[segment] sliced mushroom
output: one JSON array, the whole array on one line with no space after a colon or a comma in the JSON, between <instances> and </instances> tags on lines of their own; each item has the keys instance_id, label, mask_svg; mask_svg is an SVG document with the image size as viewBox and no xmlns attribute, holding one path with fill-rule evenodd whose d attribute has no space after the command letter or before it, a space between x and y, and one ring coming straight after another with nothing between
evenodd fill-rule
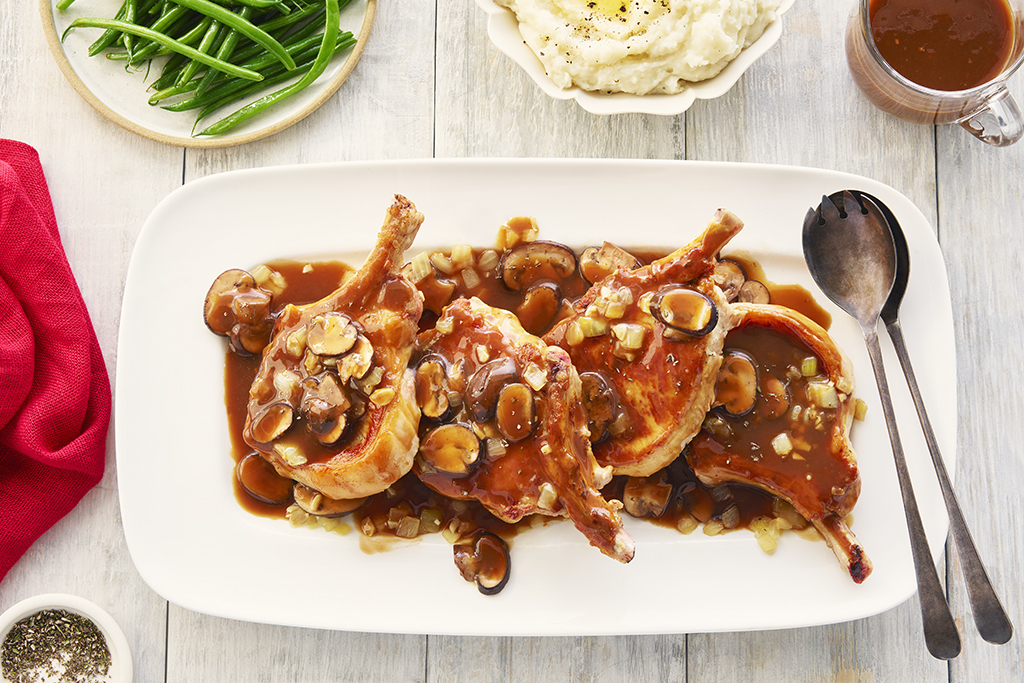
<instances>
[{"instance_id":1,"label":"sliced mushroom","mask_svg":"<svg viewBox=\"0 0 1024 683\"><path fill-rule=\"evenodd\" d=\"M339 517L350 513L358 508L365 502L366 498L339 500L329 498L315 490L296 482L292 493L295 504L308 514L320 517Z\"/></svg>"},{"instance_id":2,"label":"sliced mushroom","mask_svg":"<svg viewBox=\"0 0 1024 683\"><path fill-rule=\"evenodd\" d=\"M204 320L207 326L213 333L223 336L227 336L237 321L232 304L236 295L240 292L254 290L256 286L254 278L246 271L238 269L231 269L222 273L215 279L207 293L204 303Z\"/></svg>"},{"instance_id":3,"label":"sliced mushroom","mask_svg":"<svg viewBox=\"0 0 1024 683\"><path fill-rule=\"evenodd\" d=\"M301 414L305 417L308 431L321 443L328 446L334 444L340 440L347 426L346 412L351 406L351 402L336 378L331 374L326 373L318 377L304 380L304 393L300 409Z\"/></svg>"},{"instance_id":4,"label":"sliced mushroom","mask_svg":"<svg viewBox=\"0 0 1024 683\"><path fill-rule=\"evenodd\" d=\"M432 354L423 358L417 366L415 380L417 401L423 415L432 419L441 419L449 412L450 404L446 379L446 365L442 357Z\"/></svg>"},{"instance_id":5,"label":"sliced mushroom","mask_svg":"<svg viewBox=\"0 0 1024 683\"><path fill-rule=\"evenodd\" d=\"M762 390L759 411L763 416L769 419L779 418L788 412L790 404L789 389L779 378L769 375L762 383Z\"/></svg>"},{"instance_id":6,"label":"sliced mushroom","mask_svg":"<svg viewBox=\"0 0 1024 683\"><path fill-rule=\"evenodd\" d=\"M216 278L208 292L204 302L204 320L208 328L216 334L229 337L233 349L242 355L254 355L260 353L269 341L273 326L271 307L272 295L259 287L251 274L241 269L231 269Z\"/></svg>"},{"instance_id":7,"label":"sliced mushroom","mask_svg":"<svg viewBox=\"0 0 1024 683\"><path fill-rule=\"evenodd\" d=\"M269 343L273 328L269 318L265 325L253 326L239 323L234 326L229 336L231 347L238 354L244 356L258 356Z\"/></svg>"},{"instance_id":8,"label":"sliced mushroom","mask_svg":"<svg viewBox=\"0 0 1024 683\"><path fill-rule=\"evenodd\" d=\"M520 322L526 331L536 336L540 336L550 330L561 311L562 303L562 293L558 285L552 282L541 282L530 287L527 291L522 302L516 309L516 314Z\"/></svg>"},{"instance_id":9,"label":"sliced mushroom","mask_svg":"<svg viewBox=\"0 0 1024 683\"><path fill-rule=\"evenodd\" d=\"M507 384L501 389L497 403L496 414L495 418L499 432L511 443L523 440L533 432L535 415L533 393L530 387L525 384L516 382Z\"/></svg>"},{"instance_id":10,"label":"sliced mushroom","mask_svg":"<svg viewBox=\"0 0 1024 683\"><path fill-rule=\"evenodd\" d=\"M454 423L440 426L429 432L421 441L419 455L424 465L431 469L456 477L466 476L472 471L481 459L481 443L475 432L466 424Z\"/></svg>"},{"instance_id":11,"label":"sliced mushroom","mask_svg":"<svg viewBox=\"0 0 1024 683\"><path fill-rule=\"evenodd\" d=\"M724 353L724 357L716 379L716 391L715 405L720 405L729 414L735 416L743 416L750 412L756 403L758 387L758 377L756 365L751 357L742 351L732 350Z\"/></svg>"},{"instance_id":12,"label":"sliced mushroom","mask_svg":"<svg viewBox=\"0 0 1024 683\"><path fill-rule=\"evenodd\" d=\"M652 315L666 325L688 336L697 337L708 334L718 322L718 309L712 300L700 292L678 285L670 285L661 288L652 298L650 308Z\"/></svg>"},{"instance_id":13,"label":"sliced mushroom","mask_svg":"<svg viewBox=\"0 0 1024 683\"><path fill-rule=\"evenodd\" d=\"M738 301L744 303L767 304L771 302L770 292L767 286L756 280L747 280L741 287L738 294Z\"/></svg>"},{"instance_id":14,"label":"sliced mushroom","mask_svg":"<svg viewBox=\"0 0 1024 683\"><path fill-rule=\"evenodd\" d=\"M250 453L241 459L236 466L236 477L243 489L252 497L262 502L273 505L282 505L288 503L292 495L292 480L280 476L272 465L257 453Z\"/></svg>"},{"instance_id":15,"label":"sliced mushroom","mask_svg":"<svg viewBox=\"0 0 1024 683\"><path fill-rule=\"evenodd\" d=\"M665 512L672 493L672 486L666 482L664 472L659 472L648 477L629 477L623 490L623 506L626 512L636 518L653 517L659 517Z\"/></svg>"},{"instance_id":16,"label":"sliced mushroom","mask_svg":"<svg viewBox=\"0 0 1024 683\"><path fill-rule=\"evenodd\" d=\"M570 276L576 271L577 261L575 253L565 245L548 241L535 241L518 245L504 253L501 263L502 278L505 285L513 291L518 291L540 280L560 281Z\"/></svg>"},{"instance_id":17,"label":"sliced mushroom","mask_svg":"<svg viewBox=\"0 0 1024 683\"><path fill-rule=\"evenodd\" d=\"M619 270L632 270L641 267L640 261L626 250L608 242L604 242L601 248L591 247L584 250L580 257L579 262L580 273L587 282L592 285L602 280Z\"/></svg>"},{"instance_id":18,"label":"sliced mushroom","mask_svg":"<svg viewBox=\"0 0 1024 683\"><path fill-rule=\"evenodd\" d=\"M270 443L290 428L294 420L294 408L289 404L282 401L269 406L256 416L251 427L252 437L259 443L265 444Z\"/></svg>"},{"instance_id":19,"label":"sliced mushroom","mask_svg":"<svg viewBox=\"0 0 1024 683\"><path fill-rule=\"evenodd\" d=\"M336 366L340 380L344 383L353 378L361 380L365 378L370 371L373 365L374 350L372 344L365 335L360 334L351 350L339 359Z\"/></svg>"},{"instance_id":20,"label":"sliced mushroom","mask_svg":"<svg viewBox=\"0 0 1024 683\"><path fill-rule=\"evenodd\" d=\"M596 372L585 372L581 374L583 404L588 416L588 428L590 432L590 441L596 443L608 438L610 428L616 418L618 410L616 397L609 383L604 376Z\"/></svg>"},{"instance_id":21,"label":"sliced mushroom","mask_svg":"<svg viewBox=\"0 0 1024 683\"><path fill-rule=\"evenodd\" d=\"M493 415L501 388L518 377L514 360L506 357L493 360L481 366L471 377L466 388L466 402L472 416L479 422L489 421Z\"/></svg>"},{"instance_id":22,"label":"sliced mushroom","mask_svg":"<svg viewBox=\"0 0 1024 683\"><path fill-rule=\"evenodd\" d=\"M310 323L306 341L311 351L322 356L339 356L349 351L355 344L358 337L358 330L349 317L341 313L335 312L329 312L314 317Z\"/></svg>"},{"instance_id":23,"label":"sliced mushroom","mask_svg":"<svg viewBox=\"0 0 1024 683\"><path fill-rule=\"evenodd\" d=\"M495 534L487 531L478 531L470 543L453 545L455 564L466 581L475 582L480 592L486 595L496 594L504 588L510 576L511 564L509 550L505 541Z\"/></svg>"},{"instance_id":24,"label":"sliced mushroom","mask_svg":"<svg viewBox=\"0 0 1024 683\"><path fill-rule=\"evenodd\" d=\"M741 265L735 261L727 259L723 259L717 263L712 274L712 278L716 285L721 289L726 300L730 303L736 301L741 288L746 280L746 275L745 271Z\"/></svg>"}]
</instances>

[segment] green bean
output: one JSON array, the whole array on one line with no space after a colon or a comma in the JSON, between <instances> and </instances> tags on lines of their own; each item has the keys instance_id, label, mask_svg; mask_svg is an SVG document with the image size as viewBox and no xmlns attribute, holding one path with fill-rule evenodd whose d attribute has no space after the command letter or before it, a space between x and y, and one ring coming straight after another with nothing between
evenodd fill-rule
<instances>
[{"instance_id":1,"label":"green bean","mask_svg":"<svg viewBox=\"0 0 1024 683\"><path fill-rule=\"evenodd\" d=\"M136 0L126 0L124 5L126 9L124 20L130 23L136 23L137 4ZM126 51L130 56L133 50L133 37L129 34L122 34L122 42L125 47Z\"/></svg>"},{"instance_id":2,"label":"green bean","mask_svg":"<svg viewBox=\"0 0 1024 683\"><path fill-rule=\"evenodd\" d=\"M258 8L275 8L284 13L291 11L279 0L236 0L241 4L251 7Z\"/></svg>"},{"instance_id":3,"label":"green bean","mask_svg":"<svg viewBox=\"0 0 1024 683\"><path fill-rule=\"evenodd\" d=\"M197 135L213 135L222 133L231 129L277 102L304 89L321 75L328 65L335 52L337 36L339 32L340 14L338 0L326 0L326 9L325 26L320 49L310 69L295 83L247 105L202 131Z\"/></svg>"},{"instance_id":4,"label":"green bean","mask_svg":"<svg viewBox=\"0 0 1024 683\"><path fill-rule=\"evenodd\" d=\"M169 0L172 2L210 17L236 29L241 33L277 56L289 70L295 70L295 63L278 41L259 27L209 0Z\"/></svg>"},{"instance_id":5,"label":"green bean","mask_svg":"<svg viewBox=\"0 0 1024 683\"><path fill-rule=\"evenodd\" d=\"M259 73L233 65L200 52L165 35L151 29L117 20L97 18L80 18L75 20L70 24L62 37L62 41L72 29L81 27L111 29L111 28L142 37L146 38L167 48L203 63L208 66L244 79L257 81L263 78Z\"/></svg>"},{"instance_id":6,"label":"green bean","mask_svg":"<svg viewBox=\"0 0 1024 683\"><path fill-rule=\"evenodd\" d=\"M194 87L197 95L202 95L198 88L201 82L197 79L190 79L188 84L183 85L180 78L182 69L178 69L173 73L167 73L163 75L154 82L151 87L157 91L149 99L149 104L154 105L167 98L190 92ZM267 53L263 53L257 57L244 61L236 59L233 63L241 67L266 74L262 71L273 64L285 69L274 56ZM312 44L319 44L319 38L315 37L293 37L290 42L283 45L298 63L298 53L309 48ZM203 79L212 76L227 77L221 72L210 69L203 75ZM312 32L317 27L311 26L307 31ZM217 58L225 58L218 53Z\"/></svg>"},{"instance_id":7,"label":"green bean","mask_svg":"<svg viewBox=\"0 0 1024 683\"><path fill-rule=\"evenodd\" d=\"M241 33L235 29L228 27L228 33L217 52L216 57L226 61L231 58L241 36ZM219 72L209 68L197 85L195 90L197 95L202 95L215 80ZM250 6L244 6L239 10L239 15L248 21L253 10Z\"/></svg>"},{"instance_id":8,"label":"green bean","mask_svg":"<svg viewBox=\"0 0 1024 683\"><path fill-rule=\"evenodd\" d=\"M176 6L162 13L160 17L152 24L147 28L158 33L166 33L176 22L187 18L187 9ZM157 49L156 44L152 41L144 41L136 45L136 57L138 61L151 55Z\"/></svg>"},{"instance_id":9,"label":"green bean","mask_svg":"<svg viewBox=\"0 0 1024 683\"><path fill-rule=\"evenodd\" d=\"M94 56L115 43L122 36L121 32L112 29L106 31L95 41L89 46L88 53L89 56ZM127 0L121 7L115 15L115 19L125 19L128 5ZM59 3L58 8L63 9ZM75 0L70 0L69 5Z\"/></svg>"},{"instance_id":10,"label":"green bean","mask_svg":"<svg viewBox=\"0 0 1024 683\"><path fill-rule=\"evenodd\" d=\"M294 73L284 70L280 64L275 62L271 67L261 72L264 76L265 80L254 86L251 82L235 79L223 83L201 95L196 95L168 105L162 107L169 111L181 112L206 107L211 111L249 95L263 88L295 76ZM302 68L312 66L320 47L312 47L294 55L297 64ZM339 33L335 47L336 51L346 49L357 42L350 32ZM282 75L286 78L277 78ZM206 115L201 114L199 119Z\"/></svg>"},{"instance_id":11,"label":"green bean","mask_svg":"<svg viewBox=\"0 0 1024 683\"><path fill-rule=\"evenodd\" d=\"M316 5L310 5L300 10L287 15L283 15L276 18L270 19L260 24L261 28L270 34L279 29L291 26L314 14L323 10L322 6ZM350 0L346 0L346 5Z\"/></svg>"},{"instance_id":12,"label":"green bean","mask_svg":"<svg viewBox=\"0 0 1024 683\"><path fill-rule=\"evenodd\" d=\"M254 43L232 55L232 62L258 71L276 59ZM294 48L295 44L311 36L322 24L311 19L284 37L279 39L291 55L295 56ZM224 81L226 77L223 73L216 72L210 85Z\"/></svg>"},{"instance_id":13,"label":"green bean","mask_svg":"<svg viewBox=\"0 0 1024 683\"><path fill-rule=\"evenodd\" d=\"M249 96L268 86L287 80L294 75L279 69L276 75L267 77L263 84L256 85L237 80L233 81L243 87L235 92L225 95L222 99L212 102L199 111L196 118L196 124L214 112L230 103ZM348 38L339 41L336 49L345 49L356 44L356 39L349 34ZM300 69L312 65L315 58L301 64Z\"/></svg>"},{"instance_id":14,"label":"green bean","mask_svg":"<svg viewBox=\"0 0 1024 683\"><path fill-rule=\"evenodd\" d=\"M219 36L223 36L224 32L230 29L216 21L211 22L197 48L201 52L209 54L213 48ZM198 61L192 60L182 70L177 80L180 85L191 80L197 73L201 65Z\"/></svg>"}]
</instances>

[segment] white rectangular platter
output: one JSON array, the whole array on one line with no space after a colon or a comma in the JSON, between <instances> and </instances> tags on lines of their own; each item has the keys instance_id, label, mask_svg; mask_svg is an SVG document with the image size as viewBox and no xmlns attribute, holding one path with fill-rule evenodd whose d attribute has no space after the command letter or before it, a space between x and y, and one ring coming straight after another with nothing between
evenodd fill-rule
<instances>
[{"instance_id":1,"label":"white rectangular platter","mask_svg":"<svg viewBox=\"0 0 1024 683\"><path fill-rule=\"evenodd\" d=\"M277 167L214 175L182 186L156 207L140 234L129 268L121 320L116 387L116 446L121 513L130 554L144 580L164 598L190 610L242 620L340 630L468 635L582 635L703 632L785 628L841 622L876 614L907 600L916 590L905 522L885 423L859 327L816 290L802 258L801 228L805 213L829 193L846 188L866 191L887 202L901 222L912 252L912 274L901 317L907 342L950 472L956 443L956 387L952 317L943 258L929 223L905 196L873 180L843 173L791 167L668 161L569 160L423 160ZM528 531L512 540L512 577L502 594L486 598L458 575L449 544L434 534L411 546L372 556L360 551L357 531L343 537L247 514L234 499L223 385L225 343L204 328L201 304L217 274L279 258L361 258L369 251L394 193L407 195L427 217L411 253L463 243L492 247L498 227L514 215L534 216L544 238L583 248L606 239L627 247L678 247L700 233L717 208L729 208L747 225L726 251L745 250L756 257L774 282L803 284L833 315L832 335L855 363L858 395L870 406L865 422L854 424L853 439L864 483L853 526L876 568L864 584L854 585L824 544L785 533L773 555L764 554L746 530L715 537L682 534L627 517L626 525L636 542L636 558L624 566L598 553L567 521ZM912 404L887 338L882 342L902 436L933 554L941 553L948 523Z\"/></svg>"}]
</instances>

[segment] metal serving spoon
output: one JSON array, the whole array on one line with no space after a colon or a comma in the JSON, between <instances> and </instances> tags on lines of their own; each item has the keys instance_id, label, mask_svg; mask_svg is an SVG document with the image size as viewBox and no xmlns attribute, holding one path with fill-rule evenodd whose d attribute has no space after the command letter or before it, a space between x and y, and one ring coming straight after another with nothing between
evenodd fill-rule
<instances>
[{"instance_id":1,"label":"metal serving spoon","mask_svg":"<svg viewBox=\"0 0 1024 683\"><path fill-rule=\"evenodd\" d=\"M893 239L884 216L869 199L861 203L850 192L842 192L839 204L824 196L818 209L809 210L803 225L803 247L805 259L813 279L826 295L860 324L874 372L892 447L908 528L920 600L925 640L930 653L938 659L953 659L961 652L961 642L931 555L898 432L877 334L878 319L896 280L896 253Z\"/></svg>"},{"instance_id":2,"label":"metal serving spoon","mask_svg":"<svg viewBox=\"0 0 1024 683\"><path fill-rule=\"evenodd\" d=\"M922 398L905 344L899 320L899 311L907 286L910 268L909 249L902 229L896 217L884 203L868 193L853 191L854 195L867 198L877 206L885 218L893 238L896 255L896 276L893 288L881 312L881 318L885 325L906 377L941 489L950 521L950 529L962 567L976 627L984 640L996 644L1004 644L1012 638L1013 627L988 577L952 487ZM839 200L840 192L829 196L834 202Z\"/></svg>"}]
</instances>

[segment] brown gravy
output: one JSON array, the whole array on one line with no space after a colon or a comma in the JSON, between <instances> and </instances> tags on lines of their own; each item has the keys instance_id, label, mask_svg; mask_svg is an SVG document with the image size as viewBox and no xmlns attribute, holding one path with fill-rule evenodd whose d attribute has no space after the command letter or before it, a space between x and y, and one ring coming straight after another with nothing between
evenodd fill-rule
<instances>
[{"instance_id":1,"label":"brown gravy","mask_svg":"<svg viewBox=\"0 0 1024 683\"><path fill-rule=\"evenodd\" d=\"M434 492L410 473L385 492L371 497L351 515L353 524L366 536L395 536L402 517L418 516L422 528L429 531L448 530L456 537L464 537L480 528L506 537L545 520L528 517L515 526L498 520L475 501L455 500ZM700 483L683 456L659 474L673 490L666 511L651 522L659 525L682 529L686 519L691 517L702 523L721 518L731 507L733 517L726 528L747 528L754 518L775 516L779 500L753 487L731 484L710 488ZM286 303L301 304L317 301L332 292L352 267L341 263L277 261L267 265L282 275L288 286L274 297L273 309L276 314ZM479 282L467 287L461 277L432 276L419 285L430 304L438 308L456 297L474 296L495 307L522 311L524 293L509 291L493 274L484 272ZM233 457L236 463L251 451L240 437L245 423L248 392L259 366L259 357L243 357L228 350L225 365L225 396ZM790 306L826 327L831 319L803 287L779 285L769 282L757 262L747 256L741 262L750 277L768 285L774 302ZM235 498L250 514L285 519L289 503L272 505L252 497L234 477ZM738 332L727 337L727 346L743 346L761 364L770 364L777 345L764 344L762 339ZM565 306L586 293L589 284L577 273L558 282ZM621 499L626 477L616 477L603 491L606 497ZM555 319L523 324L539 337L554 324ZM634 253L645 265L668 252ZM436 322L437 313L425 312L420 327L427 328ZM749 438L759 441L769 437L755 429ZM485 250L474 250L477 261Z\"/></svg>"},{"instance_id":2,"label":"brown gravy","mask_svg":"<svg viewBox=\"0 0 1024 683\"><path fill-rule=\"evenodd\" d=\"M1006 64L1014 44L1013 12L1005 0L871 0L869 12L872 38L882 56L890 66L910 81L934 90L953 91L970 89L988 82L1000 74Z\"/></svg>"}]
</instances>

